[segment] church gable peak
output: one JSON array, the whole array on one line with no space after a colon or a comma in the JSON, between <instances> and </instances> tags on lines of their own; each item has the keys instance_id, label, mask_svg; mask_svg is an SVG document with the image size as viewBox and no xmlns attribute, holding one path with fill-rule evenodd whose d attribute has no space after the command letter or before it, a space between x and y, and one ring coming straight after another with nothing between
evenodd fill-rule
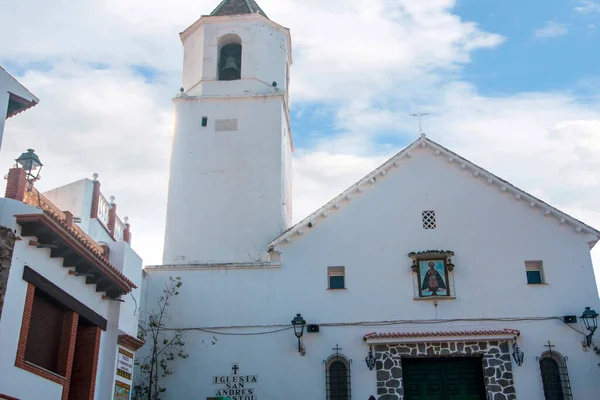
<instances>
[{"instance_id":1,"label":"church gable peak","mask_svg":"<svg viewBox=\"0 0 600 400\"><path fill-rule=\"evenodd\" d=\"M447 158L448 166L471 172L472 178L479 180L482 184L491 185L496 185L501 193L510 194L518 201L527 206L541 210L541 215L558 219L562 225L566 225L580 233L589 234L591 249L600 239L600 231L553 207L534 196L522 190L433 141L422 134L418 139L346 190L316 211L269 243L268 250L272 251L278 246L292 242L294 238L315 227L325 218L341 209L355 197L367 193L369 188L377 184L394 171L414 157L418 149L427 150L437 156Z\"/></svg>"},{"instance_id":2,"label":"church gable peak","mask_svg":"<svg viewBox=\"0 0 600 400\"><path fill-rule=\"evenodd\" d=\"M268 18L266 14L256 2L255 0L224 0L211 12L210 16L223 16L234 15L249 14L258 13L267 18Z\"/></svg>"}]
</instances>

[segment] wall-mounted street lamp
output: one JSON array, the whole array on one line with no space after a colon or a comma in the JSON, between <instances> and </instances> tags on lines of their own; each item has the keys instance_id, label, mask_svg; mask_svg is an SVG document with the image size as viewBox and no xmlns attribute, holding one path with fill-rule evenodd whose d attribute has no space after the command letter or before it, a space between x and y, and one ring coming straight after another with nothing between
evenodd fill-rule
<instances>
[{"instance_id":1,"label":"wall-mounted street lamp","mask_svg":"<svg viewBox=\"0 0 600 400\"><path fill-rule=\"evenodd\" d=\"M590 307L586 307L580 318L582 319L586 328L590 333L586 337L586 343L589 348L592 343L592 338L597 328L597 323L598 325L597 319L599 315L594 309L593 311Z\"/></svg>"},{"instance_id":2,"label":"wall-mounted street lamp","mask_svg":"<svg viewBox=\"0 0 600 400\"><path fill-rule=\"evenodd\" d=\"M517 365L518 366L522 366L524 359L524 353L520 348L517 343L517 337L514 337L512 355L514 360Z\"/></svg>"},{"instance_id":3,"label":"wall-mounted street lamp","mask_svg":"<svg viewBox=\"0 0 600 400\"><path fill-rule=\"evenodd\" d=\"M301 345L301 340L306 322L301 315L301 314L298 313L291 322L293 326L295 335L297 337L298 341L298 350L301 354L302 350Z\"/></svg>"},{"instance_id":4,"label":"wall-mounted street lamp","mask_svg":"<svg viewBox=\"0 0 600 400\"><path fill-rule=\"evenodd\" d=\"M43 165L38 157L35 153L33 149L28 149L27 152L23 153L15 160L18 166L26 171L26 178L31 184L41 178L39 175Z\"/></svg>"},{"instance_id":5,"label":"wall-mounted street lamp","mask_svg":"<svg viewBox=\"0 0 600 400\"><path fill-rule=\"evenodd\" d=\"M369 369L369 370L373 370L375 366L375 359L373 355L372 348L370 348L367 356L365 359L366 364Z\"/></svg>"}]
</instances>

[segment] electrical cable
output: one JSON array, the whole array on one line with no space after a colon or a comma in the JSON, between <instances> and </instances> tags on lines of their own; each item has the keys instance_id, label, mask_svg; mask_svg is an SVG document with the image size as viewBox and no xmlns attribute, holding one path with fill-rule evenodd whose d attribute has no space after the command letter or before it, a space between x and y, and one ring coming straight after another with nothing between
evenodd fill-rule
<instances>
[{"instance_id":1,"label":"electrical cable","mask_svg":"<svg viewBox=\"0 0 600 400\"><path fill-rule=\"evenodd\" d=\"M134 311L133 316L136 316L137 311L138 307L137 301L131 292L129 292L129 293L134 301L135 305L135 307Z\"/></svg>"},{"instance_id":2,"label":"electrical cable","mask_svg":"<svg viewBox=\"0 0 600 400\"><path fill-rule=\"evenodd\" d=\"M551 317L515 317L493 318L473 318L469 319L465 318L455 319L433 320L406 320L384 321L339 322L327 323L319 323L319 327L333 327L356 326L370 327L400 325L410 324L421 325L429 325L456 322L508 322L531 321L539 321L558 320L564 322L561 318L553 316ZM194 330L218 335L239 336L251 336L273 334L288 330L293 329L293 326L285 325L260 325L251 326L229 326L207 327L169 328L163 329L170 331L187 331ZM220 331L220 330L243 329L256 329L258 328L282 328L268 331L254 332L245 332L237 333ZM574 328L569 325L569 327L580 333L580 331Z\"/></svg>"}]
</instances>

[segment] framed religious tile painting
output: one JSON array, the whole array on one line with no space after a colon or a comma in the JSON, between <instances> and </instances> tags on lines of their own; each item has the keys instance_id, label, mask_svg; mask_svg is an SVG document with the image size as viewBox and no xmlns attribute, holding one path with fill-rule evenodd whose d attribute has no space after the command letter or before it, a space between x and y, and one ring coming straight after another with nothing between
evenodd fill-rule
<instances>
[{"instance_id":1,"label":"framed religious tile painting","mask_svg":"<svg viewBox=\"0 0 600 400\"><path fill-rule=\"evenodd\" d=\"M445 262L445 259L434 259L430 260L419 260L419 293L420 297L439 296L448 296L449 294L448 275Z\"/></svg>"},{"instance_id":2,"label":"framed religious tile painting","mask_svg":"<svg viewBox=\"0 0 600 400\"><path fill-rule=\"evenodd\" d=\"M114 400L129 400L130 396L130 392L131 388L130 385L124 383L117 380L115 383L115 385Z\"/></svg>"},{"instance_id":3,"label":"framed religious tile painting","mask_svg":"<svg viewBox=\"0 0 600 400\"><path fill-rule=\"evenodd\" d=\"M430 298L449 297L454 296L453 292L453 285L451 280L451 276L454 266L451 261L451 257L455 254L451 251L444 251L430 250L418 253L413 252L408 255L413 261L411 268L415 276L415 296L421 299Z\"/></svg>"}]
</instances>

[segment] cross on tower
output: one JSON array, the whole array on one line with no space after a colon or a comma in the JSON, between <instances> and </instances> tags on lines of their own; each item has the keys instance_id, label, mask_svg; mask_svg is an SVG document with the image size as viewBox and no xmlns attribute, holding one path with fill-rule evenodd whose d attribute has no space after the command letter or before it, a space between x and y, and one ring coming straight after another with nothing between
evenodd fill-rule
<instances>
[{"instance_id":1,"label":"cross on tower","mask_svg":"<svg viewBox=\"0 0 600 400\"><path fill-rule=\"evenodd\" d=\"M233 363L232 368L233 375L237 375L238 373L239 368L238 364L234 364Z\"/></svg>"},{"instance_id":2,"label":"cross on tower","mask_svg":"<svg viewBox=\"0 0 600 400\"><path fill-rule=\"evenodd\" d=\"M415 113L413 114L408 114L412 117L416 117L418 118L418 122L419 132L421 136L423 136L425 135L423 130L422 123L422 118L423 116L427 116L431 115L428 113Z\"/></svg>"}]
</instances>

